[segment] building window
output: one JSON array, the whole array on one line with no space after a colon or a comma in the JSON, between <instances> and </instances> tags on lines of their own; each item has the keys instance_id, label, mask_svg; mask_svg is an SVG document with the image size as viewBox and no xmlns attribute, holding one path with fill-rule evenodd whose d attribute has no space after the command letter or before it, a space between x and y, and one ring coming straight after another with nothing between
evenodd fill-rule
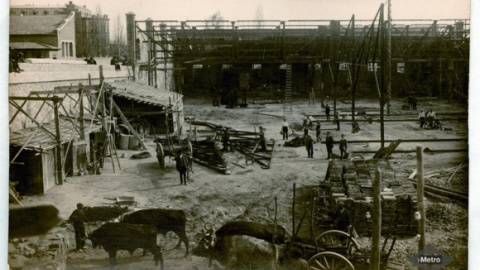
<instances>
[{"instance_id":1,"label":"building window","mask_svg":"<svg viewBox=\"0 0 480 270\"><path fill-rule=\"evenodd\" d=\"M73 57L73 42L71 42L70 41L69 46L70 57Z\"/></svg>"},{"instance_id":2,"label":"building window","mask_svg":"<svg viewBox=\"0 0 480 270\"><path fill-rule=\"evenodd\" d=\"M49 11L45 10L43 12L44 15L48 15L49 13Z\"/></svg>"},{"instance_id":3,"label":"building window","mask_svg":"<svg viewBox=\"0 0 480 270\"><path fill-rule=\"evenodd\" d=\"M32 15L37 15L37 11L32 11Z\"/></svg>"}]
</instances>

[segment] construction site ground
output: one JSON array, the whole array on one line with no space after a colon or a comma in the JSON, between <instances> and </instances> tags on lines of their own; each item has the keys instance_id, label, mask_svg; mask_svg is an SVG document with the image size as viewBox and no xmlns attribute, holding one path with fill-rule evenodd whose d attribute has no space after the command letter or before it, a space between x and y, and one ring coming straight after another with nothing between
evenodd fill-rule
<instances>
[{"instance_id":1,"label":"construction site ground","mask_svg":"<svg viewBox=\"0 0 480 270\"><path fill-rule=\"evenodd\" d=\"M92 175L68 177L65 183L54 187L45 194L37 196L25 196L22 201L23 205L52 204L59 209L61 217L66 220L79 202L89 206L105 206L113 203L106 197L133 196L138 208L162 208L183 209L187 216L187 234L192 248L196 246L204 224L214 225L217 229L229 220L248 220L272 224L274 217L275 197L278 202L277 223L285 227L288 232L292 231L292 203L294 182L299 191L315 191L324 179L328 163L324 144L314 143L314 159L308 158L304 147L284 147L280 132L284 110L283 104L250 104L245 108L228 109L224 106L216 107L211 106L211 100L206 98L184 98L185 115L200 121L208 121L241 130L250 131L258 130L259 125L265 127L267 139L275 139L276 145L270 169L263 169L257 164L245 164L245 157L237 152L224 154L232 174L226 175L195 164L187 186L181 186L174 162L168 157L166 170L160 169L156 157L153 137L144 141L152 157L135 161L128 157L140 151L118 150L119 157L126 153L126 158L120 158L122 169L114 172L108 157L101 175ZM468 214L466 205L439 196L429 197L427 203L427 246L432 246L454 259L445 269L466 269L468 244ZM426 183L435 185L461 192L468 193L468 152L424 153L424 167ZM445 121L444 125L448 130L420 129L418 122L385 122L385 139L423 139L464 138L468 137L467 120L457 121ZM70 224L65 223L52 231L67 235L70 241L67 269L108 269L108 255L104 250L92 248L88 240L85 253L76 253L73 229ZM178 239L172 232L159 237L166 269L208 269L208 259L191 255L184 257L184 247L174 249ZM309 105L308 100L294 100L292 112L289 107L285 113L290 126L297 134L301 134L301 126L304 115L323 115L324 111L319 102L314 106ZM360 131L352 134L350 122L342 122L340 131L330 130L335 140L339 140L341 134L345 134L346 140L380 139L380 125L376 123L360 122ZM117 256L118 269L154 269L153 255L142 256L140 249L131 256L127 251L120 251ZM405 237L398 240L389 259L405 264L406 269L414 269L413 265L406 261L418 251L418 243L414 237ZM391 166L396 170L396 178L404 182L416 167L416 153L394 153L389 159ZM442 116L441 112L466 113L467 109L450 101L431 99L419 101L418 109L435 109L438 117L453 118L449 116ZM447 142L401 143L397 150L413 150L418 144L433 150L448 149L468 149L467 141ZM374 154L353 154L354 151L378 150L380 143L349 144L348 149L352 156L357 155L369 158ZM357 110L365 110L369 113L378 113L378 100L356 100ZM403 101L392 100L391 114L414 112L401 110ZM344 102L337 102L337 108L341 114L349 112L351 105ZM360 238L361 247L368 252L370 248L371 238ZM334 123L322 123L322 129L334 129ZM299 204L297 212L302 214L307 204ZM86 231L91 232L96 227L89 225ZM339 153L337 144L333 153ZM333 110L333 100L328 102ZM321 136L325 139L325 130Z\"/></svg>"}]
</instances>

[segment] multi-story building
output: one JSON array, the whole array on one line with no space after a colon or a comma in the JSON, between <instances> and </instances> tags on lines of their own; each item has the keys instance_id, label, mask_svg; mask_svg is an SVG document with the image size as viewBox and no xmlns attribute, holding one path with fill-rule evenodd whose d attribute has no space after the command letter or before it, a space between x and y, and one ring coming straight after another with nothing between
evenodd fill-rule
<instances>
[{"instance_id":1,"label":"multi-story building","mask_svg":"<svg viewBox=\"0 0 480 270\"><path fill-rule=\"evenodd\" d=\"M109 54L109 20L108 15L94 14L85 6L74 5L71 0L70 2L64 6L36 6L32 5L20 6L10 6L10 13L11 17L20 16L36 16L69 14L74 11L75 17L74 21L75 27L75 49L77 57L96 56L104 56Z\"/></svg>"}]
</instances>

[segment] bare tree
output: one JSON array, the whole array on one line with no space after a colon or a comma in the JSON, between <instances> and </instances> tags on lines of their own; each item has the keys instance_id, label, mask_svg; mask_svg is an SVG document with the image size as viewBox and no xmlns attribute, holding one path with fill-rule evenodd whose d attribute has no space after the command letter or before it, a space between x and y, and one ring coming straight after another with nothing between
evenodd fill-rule
<instances>
[{"instance_id":1,"label":"bare tree","mask_svg":"<svg viewBox=\"0 0 480 270\"><path fill-rule=\"evenodd\" d=\"M254 16L254 20L258 21L257 22L257 26L260 27L263 25L262 20L264 20L263 9L263 7L261 3L260 2L257 6Z\"/></svg>"},{"instance_id":2,"label":"bare tree","mask_svg":"<svg viewBox=\"0 0 480 270\"><path fill-rule=\"evenodd\" d=\"M221 28L221 21L225 20L224 19L219 10L212 15L210 16L206 19L205 27L208 29L217 29Z\"/></svg>"},{"instance_id":3,"label":"bare tree","mask_svg":"<svg viewBox=\"0 0 480 270\"><path fill-rule=\"evenodd\" d=\"M116 53L120 56L123 54L125 48L124 48L126 43L125 36L125 32L124 25L122 19L122 17L119 12L116 17L113 20L113 29L112 34L113 32L113 37L112 42L116 48L115 49ZM110 53L114 54L115 52L113 51Z\"/></svg>"}]
</instances>

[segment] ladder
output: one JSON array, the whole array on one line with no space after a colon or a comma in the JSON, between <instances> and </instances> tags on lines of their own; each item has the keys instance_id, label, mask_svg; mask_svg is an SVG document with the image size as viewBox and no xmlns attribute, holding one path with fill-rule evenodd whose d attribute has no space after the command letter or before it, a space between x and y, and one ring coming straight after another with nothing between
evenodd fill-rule
<instances>
[{"instance_id":1,"label":"ladder","mask_svg":"<svg viewBox=\"0 0 480 270\"><path fill-rule=\"evenodd\" d=\"M291 83L292 77L292 68L290 64L287 64L286 67L286 79L285 88L284 107L284 114L285 116L288 106L290 107L290 112L291 116L293 112L292 103L292 87Z\"/></svg>"}]
</instances>

